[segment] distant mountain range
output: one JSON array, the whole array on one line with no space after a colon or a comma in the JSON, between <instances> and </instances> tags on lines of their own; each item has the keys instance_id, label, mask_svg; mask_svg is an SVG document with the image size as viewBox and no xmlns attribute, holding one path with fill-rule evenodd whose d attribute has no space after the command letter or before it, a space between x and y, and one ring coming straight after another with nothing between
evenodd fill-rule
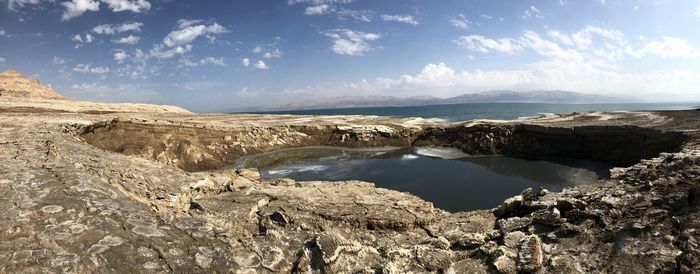
<instances>
[{"instance_id":1,"label":"distant mountain range","mask_svg":"<svg viewBox=\"0 0 700 274\"><path fill-rule=\"evenodd\" d=\"M307 100L281 105L275 105L259 107L254 111L266 111L297 110L320 109L348 108L365 107L409 106L415 106L424 105L441 104L442 99L428 96L424 97L409 97L405 98L389 96L345 96L341 97L336 97Z\"/></svg>"},{"instance_id":2,"label":"distant mountain range","mask_svg":"<svg viewBox=\"0 0 700 274\"><path fill-rule=\"evenodd\" d=\"M524 92L504 90L495 90L461 95L444 99L430 96L410 97L405 98L389 96L353 96L335 97L301 101L287 104L280 105L264 106L253 109L253 111L272 111L295 110L326 109L368 107L416 106L427 105L473 103L569 103L574 104L597 103L617 103L630 102L630 99L619 98L606 96L556 90L550 91L532 91Z\"/></svg>"},{"instance_id":3,"label":"distant mountain range","mask_svg":"<svg viewBox=\"0 0 700 274\"><path fill-rule=\"evenodd\" d=\"M444 101L449 104L456 103L569 103L573 104L596 103L615 103L628 102L631 100L621 98L598 95L556 90L544 91L536 91L522 92L503 90L489 91L470 94L466 94L446 99Z\"/></svg>"}]
</instances>

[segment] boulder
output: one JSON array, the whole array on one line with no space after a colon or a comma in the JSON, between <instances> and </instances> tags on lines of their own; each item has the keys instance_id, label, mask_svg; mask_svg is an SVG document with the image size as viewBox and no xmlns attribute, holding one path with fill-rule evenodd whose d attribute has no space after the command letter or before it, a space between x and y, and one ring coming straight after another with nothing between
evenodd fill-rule
<instances>
[{"instance_id":1,"label":"boulder","mask_svg":"<svg viewBox=\"0 0 700 274\"><path fill-rule=\"evenodd\" d=\"M542 244L540 238L536 235L530 235L521 239L519 244L518 253L518 270L526 272L534 272L542 268L544 259L544 254L542 248Z\"/></svg>"}]
</instances>

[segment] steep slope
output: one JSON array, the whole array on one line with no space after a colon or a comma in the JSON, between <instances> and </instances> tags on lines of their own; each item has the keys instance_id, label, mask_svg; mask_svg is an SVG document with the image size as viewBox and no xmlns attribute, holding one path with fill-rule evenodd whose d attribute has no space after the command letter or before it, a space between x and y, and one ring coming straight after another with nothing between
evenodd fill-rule
<instances>
[{"instance_id":1,"label":"steep slope","mask_svg":"<svg viewBox=\"0 0 700 274\"><path fill-rule=\"evenodd\" d=\"M0 97L28 98L41 99L66 99L49 87L43 84L39 81L28 77L15 70L11 69L0 73Z\"/></svg>"}]
</instances>

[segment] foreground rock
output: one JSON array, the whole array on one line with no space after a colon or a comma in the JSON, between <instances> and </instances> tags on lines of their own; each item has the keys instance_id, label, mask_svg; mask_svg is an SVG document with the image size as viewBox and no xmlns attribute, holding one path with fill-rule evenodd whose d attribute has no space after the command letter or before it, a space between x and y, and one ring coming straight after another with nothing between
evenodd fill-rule
<instances>
[{"instance_id":1,"label":"foreground rock","mask_svg":"<svg viewBox=\"0 0 700 274\"><path fill-rule=\"evenodd\" d=\"M700 124L696 111L641 113L597 113L554 117L519 124L503 121L475 121L454 124L418 119L396 119L354 116L320 117L296 116L219 115L200 116L153 107L136 110L123 105L109 113L84 111L52 111L50 104L27 111L27 103L0 103L0 193L0 273L76 272L215 272L417 273L428 272L483 273L551 272L560 273L622 272L627 273L691 273L700 271L698 191L700 184L700 147L697 134ZM567 189L559 193L529 188L493 210L448 213L410 194L377 188L367 182L297 182L288 179L262 180L254 170L216 169L243 155L286 147L311 145L370 146L413 144L456 146L470 153L514 153L556 155L567 153L619 163L636 162L632 167L613 169L613 177L596 184Z\"/></svg>"}]
</instances>

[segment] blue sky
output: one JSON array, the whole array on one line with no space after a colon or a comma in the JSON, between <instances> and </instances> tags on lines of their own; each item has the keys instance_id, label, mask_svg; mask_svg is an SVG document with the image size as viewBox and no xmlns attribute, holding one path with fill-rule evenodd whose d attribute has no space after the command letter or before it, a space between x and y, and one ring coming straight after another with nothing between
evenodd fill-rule
<instances>
[{"instance_id":1,"label":"blue sky","mask_svg":"<svg viewBox=\"0 0 700 274\"><path fill-rule=\"evenodd\" d=\"M115 102L144 102L174 104L198 111L220 111L260 105L271 105L312 98L361 95L426 96L445 97L492 89L535 90L558 89L661 101L700 100L700 0L658 1L572 0L526 1L463 0L422 1L414 0L282 0L278 1L148 0L0 0L0 69L15 68L46 83L64 95L79 99Z\"/></svg>"}]
</instances>

